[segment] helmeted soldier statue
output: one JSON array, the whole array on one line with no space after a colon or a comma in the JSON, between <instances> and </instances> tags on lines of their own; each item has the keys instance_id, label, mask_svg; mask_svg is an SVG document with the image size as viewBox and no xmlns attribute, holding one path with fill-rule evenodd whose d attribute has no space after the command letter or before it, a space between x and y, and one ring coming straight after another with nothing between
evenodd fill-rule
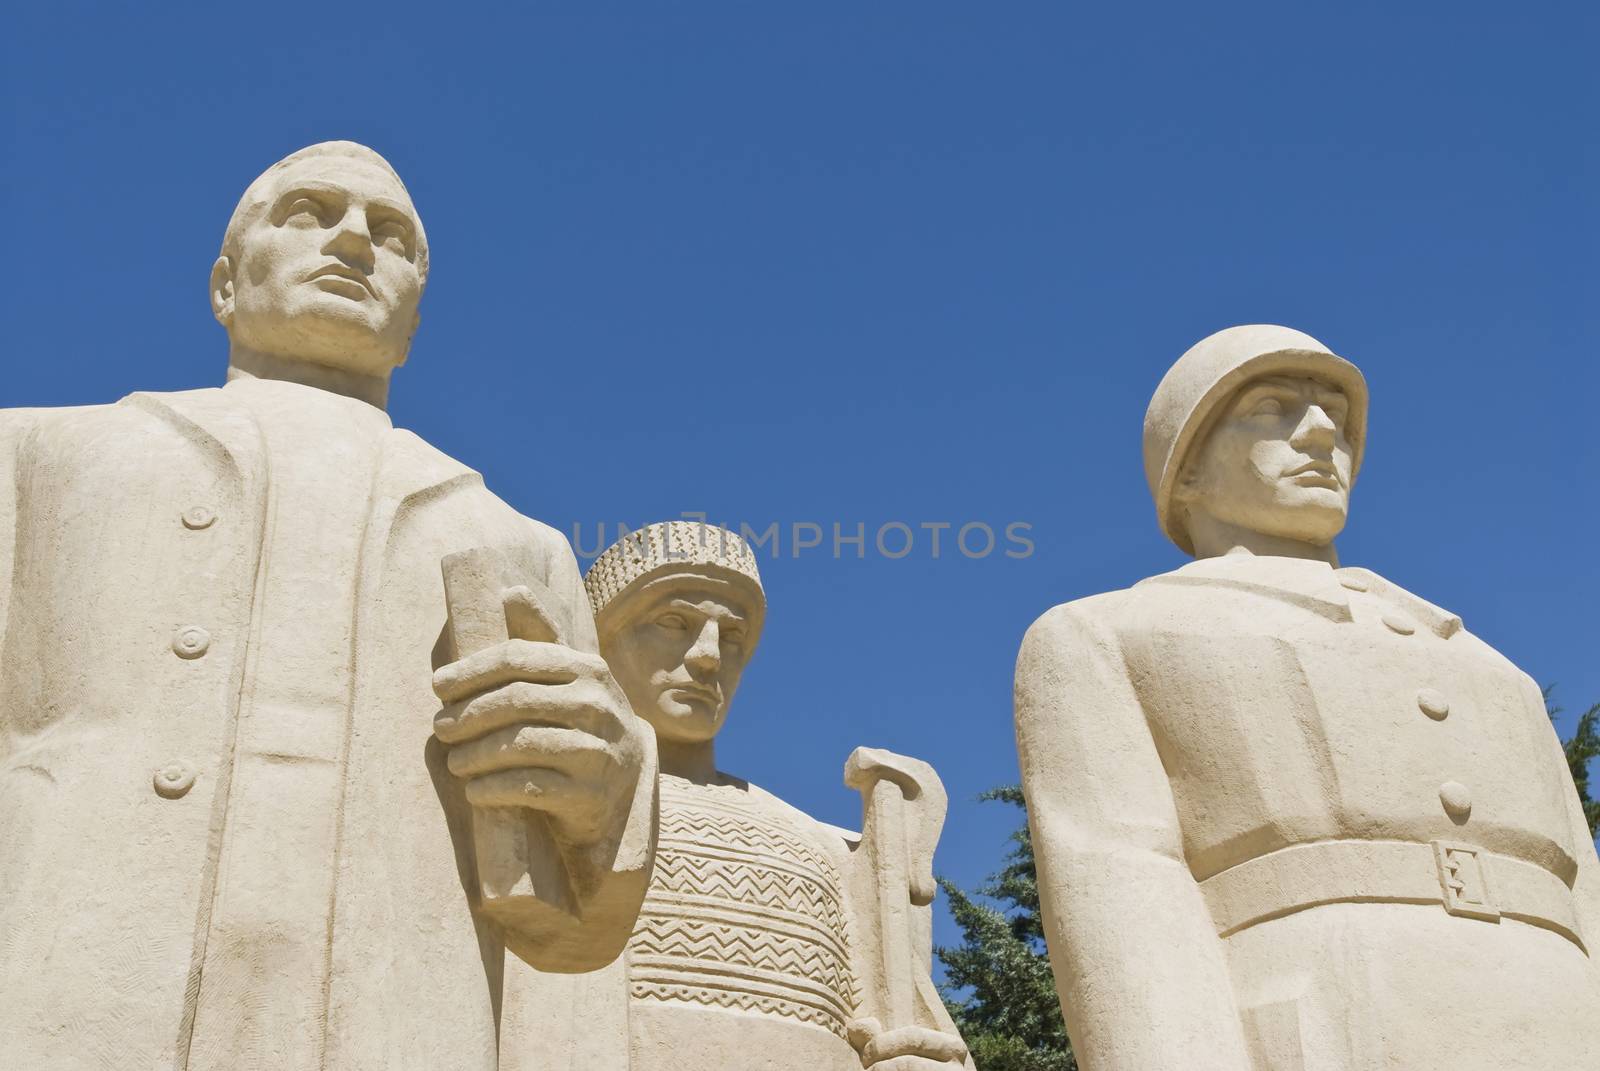
<instances>
[{"instance_id":1,"label":"helmeted soldier statue","mask_svg":"<svg viewBox=\"0 0 1600 1071\"><path fill-rule=\"evenodd\" d=\"M1350 1071L1600 1067L1600 868L1565 759L1535 683L1446 612L1365 568L1341 567L1333 551L1367 438L1367 387L1359 370L1310 337L1279 326L1245 326L1211 335L1182 356L1158 386L1145 420L1144 463L1163 531L1196 561L1130 588L1055 606L1028 630L1016 666L1016 727L1052 963L1078 1060L1087 1071Z\"/></svg>"}]
</instances>

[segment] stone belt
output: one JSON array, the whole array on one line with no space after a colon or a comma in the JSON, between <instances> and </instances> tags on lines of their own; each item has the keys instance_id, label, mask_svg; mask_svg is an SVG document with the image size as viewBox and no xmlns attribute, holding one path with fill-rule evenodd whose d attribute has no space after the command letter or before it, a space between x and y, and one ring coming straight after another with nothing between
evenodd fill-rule
<instances>
[{"instance_id":1,"label":"stone belt","mask_svg":"<svg viewBox=\"0 0 1600 1071\"><path fill-rule=\"evenodd\" d=\"M1418 842L1345 840L1310 843L1283 848L1229 868L1199 883L1219 935L1226 937L1255 924L1322 905L1338 903L1403 903L1440 905L1450 915L1493 922L1506 918L1554 931L1583 948L1571 891L1561 879L1542 867L1458 841Z\"/></svg>"}]
</instances>

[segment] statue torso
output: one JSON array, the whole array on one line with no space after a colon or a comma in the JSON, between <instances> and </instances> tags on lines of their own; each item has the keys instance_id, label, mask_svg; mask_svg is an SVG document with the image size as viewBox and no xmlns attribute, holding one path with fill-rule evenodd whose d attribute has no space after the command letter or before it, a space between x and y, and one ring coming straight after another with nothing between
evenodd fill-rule
<instances>
[{"instance_id":1,"label":"statue torso","mask_svg":"<svg viewBox=\"0 0 1600 1071\"><path fill-rule=\"evenodd\" d=\"M1186 857L1198 880L1285 845L1330 839L1463 840L1536 864L1570 881L1575 865L1561 778L1550 776L1556 755L1538 691L1514 665L1461 627L1460 620L1366 571L1284 559L1216 559L1156 577L1123 594L1112 616L1120 647L1170 778L1183 827Z\"/></svg>"},{"instance_id":2,"label":"statue torso","mask_svg":"<svg viewBox=\"0 0 1600 1071\"><path fill-rule=\"evenodd\" d=\"M715 1071L767 1067L859 1067L859 1062L844 1035L859 998L851 960L851 925L840 868L843 845L832 846L814 822L763 791L734 780L704 786L665 774L661 779L661 815L655 874L628 951L636 1071L673 1064Z\"/></svg>"},{"instance_id":3,"label":"statue torso","mask_svg":"<svg viewBox=\"0 0 1600 1071\"><path fill-rule=\"evenodd\" d=\"M1563 764L1536 686L1509 661L1461 627L1460 620L1368 572L1288 559L1205 560L1085 605L1112 633L1171 785L1187 861L1222 937L1245 1032L1257 1067L1347 1071L1396 1067L1438 1070L1525 1066L1533 1023L1550 1050L1600 1056L1585 1020L1600 992L1600 974L1570 934L1574 916L1570 889L1578 866ZM1462 877L1465 918L1443 905L1441 891L1456 876ZM1505 913L1486 920L1485 906Z\"/></svg>"}]
</instances>

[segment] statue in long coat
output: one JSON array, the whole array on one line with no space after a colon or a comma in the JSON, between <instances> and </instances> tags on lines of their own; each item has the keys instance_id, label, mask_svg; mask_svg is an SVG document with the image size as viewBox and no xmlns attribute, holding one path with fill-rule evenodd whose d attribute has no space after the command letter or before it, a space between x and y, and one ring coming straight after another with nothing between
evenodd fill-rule
<instances>
[{"instance_id":1,"label":"statue in long coat","mask_svg":"<svg viewBox=\"0 0 1600 1071\"><path fill-rule=\"evenodd\" d=\"M210 281L213 310L230 334L229 382L221 388L131 395L110 406L0 412L0 1065L22 1068L510 1068L575 1059L569 1046L515 1008L573 1009L572 982L616 960L631 928L651 869L655 745L599 657L592 616L570 548L555 531L522 517L485 489L480 475L391 424L384 409L389 374L406 356L427 271L427 238L403 184L378 154L350 143L325 143L290 155L251 184L230 224ZM497 548L522 565L549 634L507 634L467 659L451 642L440 560L482 547ZM492 917L484 873L520 849L474 833L484 813L502 828L537 820L561 892L547 913Z\"/></svg>"}]
</instances>

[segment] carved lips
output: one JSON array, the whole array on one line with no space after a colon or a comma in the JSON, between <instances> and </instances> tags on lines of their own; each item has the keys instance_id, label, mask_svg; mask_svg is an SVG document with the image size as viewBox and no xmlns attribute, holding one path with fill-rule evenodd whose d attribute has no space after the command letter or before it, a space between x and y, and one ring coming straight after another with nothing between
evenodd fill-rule
<instances>
[{"instance_id":1,"label":"carved lips","mask_svg":"<svg viewBox=\"0 0 1600 1071\"><path fill-rule=\"evenodd\" d=\"M696 700L706 703L714 710L719 709L722 702L720 690L694 682L669 684L663 691L670 693L674 692L679 693L679 698L686 701Z\"/></svg>"},{"instance_id":2,"label":"carved lips","mask_svg":"<svg viewBox=\"0 0 1600 1071\"><path fill-rule=\"evenodd\" d=\"M353 297L357 300L363 300L368 296L377 297L375 290L368 276L348 266L336 263L321 268L311 274L308 281L334 284L331 288L334 292Z\"/></svg>"},{"instance_id":3,"label":"carved lips","mask_svg":"<svg viewBox=\"0 0 1600 1071\"><path fill-rule=\"evenodd\" d=\"M1343 485L1336 467L1331 461L1313 459L1290 470L1285 474L1286 478L1293 478L1302 485L1319 486L1334 490L1340 489Z\"/></svg>"}]
</instances>

